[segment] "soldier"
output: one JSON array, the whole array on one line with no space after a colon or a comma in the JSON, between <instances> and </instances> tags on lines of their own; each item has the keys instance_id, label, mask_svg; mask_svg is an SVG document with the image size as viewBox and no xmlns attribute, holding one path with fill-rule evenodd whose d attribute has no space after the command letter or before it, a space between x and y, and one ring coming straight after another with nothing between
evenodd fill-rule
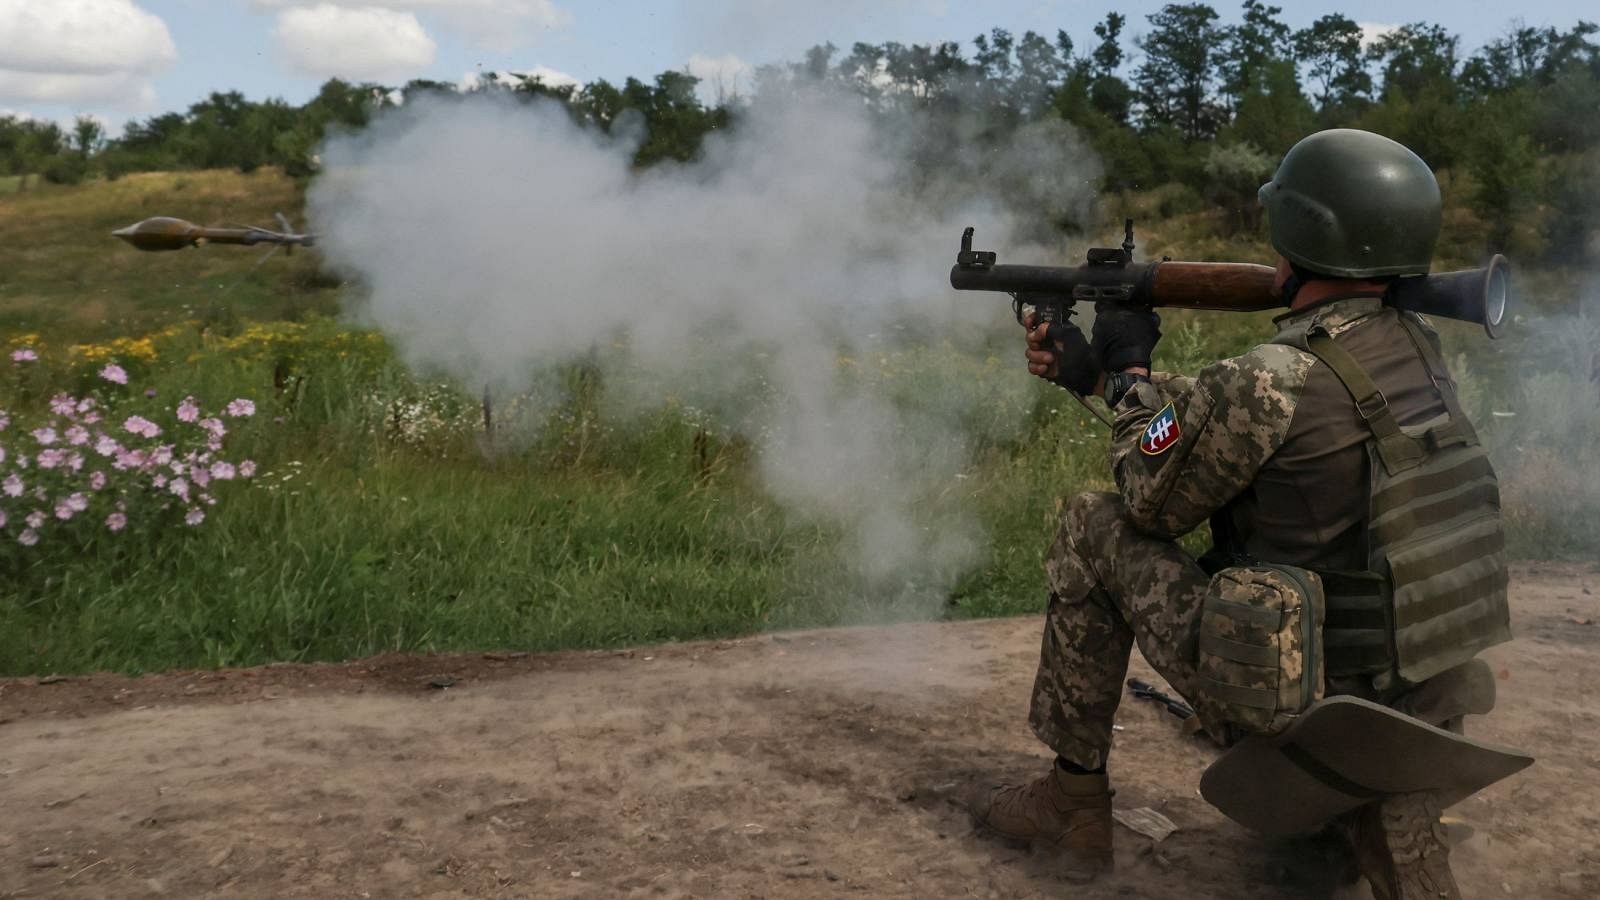
<instances>
[{"instance_id":1,"label":"soldier","mask_svg":"<svg viewBox=\"0 0 1600 900\"><path fill-rule=\"evenodd\" d=\"M1150 360L1160 335L1157 315L1108 304L1098 311L1091 340L1073 326L1031 329L1026 353L1030 372L1080 394L1099 393L1116 413L1110 458L1118 493L1084 493L1071 500L1045 566L1050 594L1029 725L1058 756L1051 772L1029 784L979 787L968 799L975 822L994 832L1061 852L1073 873L1087 877L1111 867L1111 794L1106 765L1129 656L1135 641L1150 664L1199 709L1208 731L1227 742L1243 735L1238 726L1207 712L1230 700L1249 700L1249 689L1221 684L1198 671L1202 604L1218 569L1253 560L1322 572L1327 586L1327 694L1356 694L1437 725L1458 727L1462 713L1486 711L1494 682L1474 653L1509 636L1496 485L1438 354L1436 337L1420 319L1383 303L1391 279L1428 272L1441 221L1440 191L1431 169L1406 147L1372 133L1340 129L1312 134L1293 147L1259 196L1268 214L1286 312L1273 340L1188 378L1150 372ZM1423 793L1385 797L1344 819L1359 865L1379 900L1457 897L1433 796ZM1174 539L1209 521L1216 546L1198 561L1185 553ZM1405 567L1386 565L1402 539L1422 543ZM1338 584L1367 584L1368 605L1338 595Z\"/></svg>"}]
</instances>

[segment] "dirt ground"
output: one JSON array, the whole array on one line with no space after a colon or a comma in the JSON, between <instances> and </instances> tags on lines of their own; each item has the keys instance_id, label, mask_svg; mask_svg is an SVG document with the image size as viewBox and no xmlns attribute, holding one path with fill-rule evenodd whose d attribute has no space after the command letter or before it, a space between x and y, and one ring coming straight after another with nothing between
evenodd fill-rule
<instances>
[{"instance_id":1,"label":"dirt ground","mask_svg":"<svg viewBox=\"0 0 1600 900\"><path fill-rule=\"evenodd\" d=\"M1027 619L819 631L601 653L542 655L393 656L336 665L280 665L248 670L0 681L0 897L1138 897L1366 897L1365 887L1343 885L1344 864L1327 845L1265 842L1224 819L1197 796L1197 777L1213 754L1156 706L1129 698L1122 708L1113 771L1119 809L1156 808L1180 828L1160 843L1119 825L1116 874L1086 889L1064 882L1043 858L974 834L949 794L978 775L1032 777L1048 760L1024 724L1041 622ZM1488 655L1499 677L1500 708L1469 733L1534 751L1537 765L1452 810L1471 832L1454 856L1468 898L1600 896L1600 786L1595 739L1600 736L1600 568L1520 565L1513 576L1518 640Z\"/></svg>"}]
</instances>

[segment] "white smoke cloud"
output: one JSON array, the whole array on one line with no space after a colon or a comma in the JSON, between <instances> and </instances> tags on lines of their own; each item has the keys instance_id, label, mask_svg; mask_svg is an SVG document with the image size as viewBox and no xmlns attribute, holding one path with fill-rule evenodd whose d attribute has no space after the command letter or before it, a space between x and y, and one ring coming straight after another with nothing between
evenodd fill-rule
<instances>
[{"instance_id":1,"label":"white smoke cloud","mask_svg":"<svg viewBox=\"0 0 1600 900\"><path fill-rule=\"evenodd\" d=\"M290 8L280 13L273 35L280 54L292 70L315 77L340 77L356 80L402 79L415 75L434 61L437 45L414 15L376 7L348 8L325 3L316 6Z\"/></svg>"},{"instance_id":2,"label":"white smoke cloud","mask_svg":"<svg viewBox=\"0 0 1600 900\"><path fill-rule=\"evenodd\" d=\"M22 103L107 104L149 106L156 96L150 79L177 61L177 51L163 20L129 0L0 0L0 71L0 99Z\"/></svg>"},{"instance_id":3,"label":"white smoke cloud","mask_svg":"<svg viewBox=\"0 0 1600 900\"><path fill-rule=\"evenodd\" d=\"M904 322L951 340L945 354L1015 330L999 298L958 298L945 281L961 226L973 221L997 244L1008 243L1009 217L984 202L983 174L1033 189L1029 212L1086 211L1099 171L1066 125L1017 142L1026 152L971 153L954 130L942 149L934 132L874 127L855 104L798 95L784 101L757 101L731 131L708 139L701 162L634 171L634 142L580 130L557 104L518 107L486 98L423 102L384 115L364 134L335 139L324 151L325 175L311 188L309 211L331 264L358 274L370 293L361 308L416 367L446 371L469 383L535 390L539 370L582 359L600 365L609 392L633 392L623 409L675 396L749 438L759 454L757 467L768 490L792 508L841 529L856 550L853 587L864 593L938 598L984 544L972 517L957 509L928 514L926 499L947 490L967 459L970 435L954 424L997 397L851 376L840 354L863 359L887 352ZM948 174L921 172L910 190L910 149L950 153ZM1013 397L1025 392L1030 379L1018 363ZM623 331L631 336L626 349L613 345Z\"/></svg>"}]
</instances>

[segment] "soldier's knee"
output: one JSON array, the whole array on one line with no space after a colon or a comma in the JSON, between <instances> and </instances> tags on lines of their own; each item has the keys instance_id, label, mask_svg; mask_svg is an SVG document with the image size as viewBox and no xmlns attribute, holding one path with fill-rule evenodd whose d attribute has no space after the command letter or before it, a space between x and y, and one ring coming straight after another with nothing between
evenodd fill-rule
<instances>
[{"instance_id":1,"label":"soldier's knee","mask_svg":"<svg viewBox=\"0 0 1600 900\"><path fill-rule=\"evenodd\" d=\"M1097 535L1103 535L1114 529L1123 518L1123 502L1119 494L1107 492L1085 492L1075 496L1068 502L1063 519L1063 530L1073 546L1084 546L1085 541Z\"/></svg>"}]
</instances>

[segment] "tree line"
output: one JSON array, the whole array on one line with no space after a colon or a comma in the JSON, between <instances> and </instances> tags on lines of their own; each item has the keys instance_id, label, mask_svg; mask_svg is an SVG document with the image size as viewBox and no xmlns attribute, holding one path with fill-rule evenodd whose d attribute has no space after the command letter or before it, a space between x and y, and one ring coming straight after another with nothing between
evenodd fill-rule
<instances>
[{"instance_id":1,"label":"tree line","mask_svg":"<svg viewBox=\"0 0 1600 900\"><path fill-rule=\"evenodd\" d=\"M95 121L80 118L73 128L12 117L0 118L0 173L34 173L62 182L148 170L276 166L301 177L315 173L317 146L332 129L360 129L382 108L418 99L493 91L524 100L546 97L564 105L576 120L607 132L624 127L641 136L636 165L694 158L707 134L727 126L762 97L809 83L853 94L877 116L915 115L948 126L979 147L1004 142L1030 123L1053 119L1069 122L1088 138L1104 163L1103 188L1116 192L1177 182L1240 211L1240 224L1251 224L1254 191L1293 141L1321 127L1358 127L1386 134L1411 147L1436 168L1466 174L1475 211L1491 226L1490 245L1504 245L1520 216L1537 206L1544 210L1543 249L1551 258L1575 259L1595 250L1588 239L1600 225L1600 28L1586 21L1566 30L1517 24L1469 55L1458 37L1437 24L1414 22L1369 38L1355 21L1335 12L1297 31L1281 20L1281 7L1245 0L1231 23L1206 3L1173 3L1148 16L1142 33L1131 37L1126 15L1108 12L1081 48L1064 30L1052 36L996 30L962 43L819 45L794 62L761 67L748 90L702 101L697 78L677 70L615 84L552 85L532 76L505 74L483 78L469 92L448 83L418 80L398 87L331 80L306 104L248 100L237 92L215 93L187 109L128 123L120 137L108 141Z\"/></svg>"}]
</instances>

